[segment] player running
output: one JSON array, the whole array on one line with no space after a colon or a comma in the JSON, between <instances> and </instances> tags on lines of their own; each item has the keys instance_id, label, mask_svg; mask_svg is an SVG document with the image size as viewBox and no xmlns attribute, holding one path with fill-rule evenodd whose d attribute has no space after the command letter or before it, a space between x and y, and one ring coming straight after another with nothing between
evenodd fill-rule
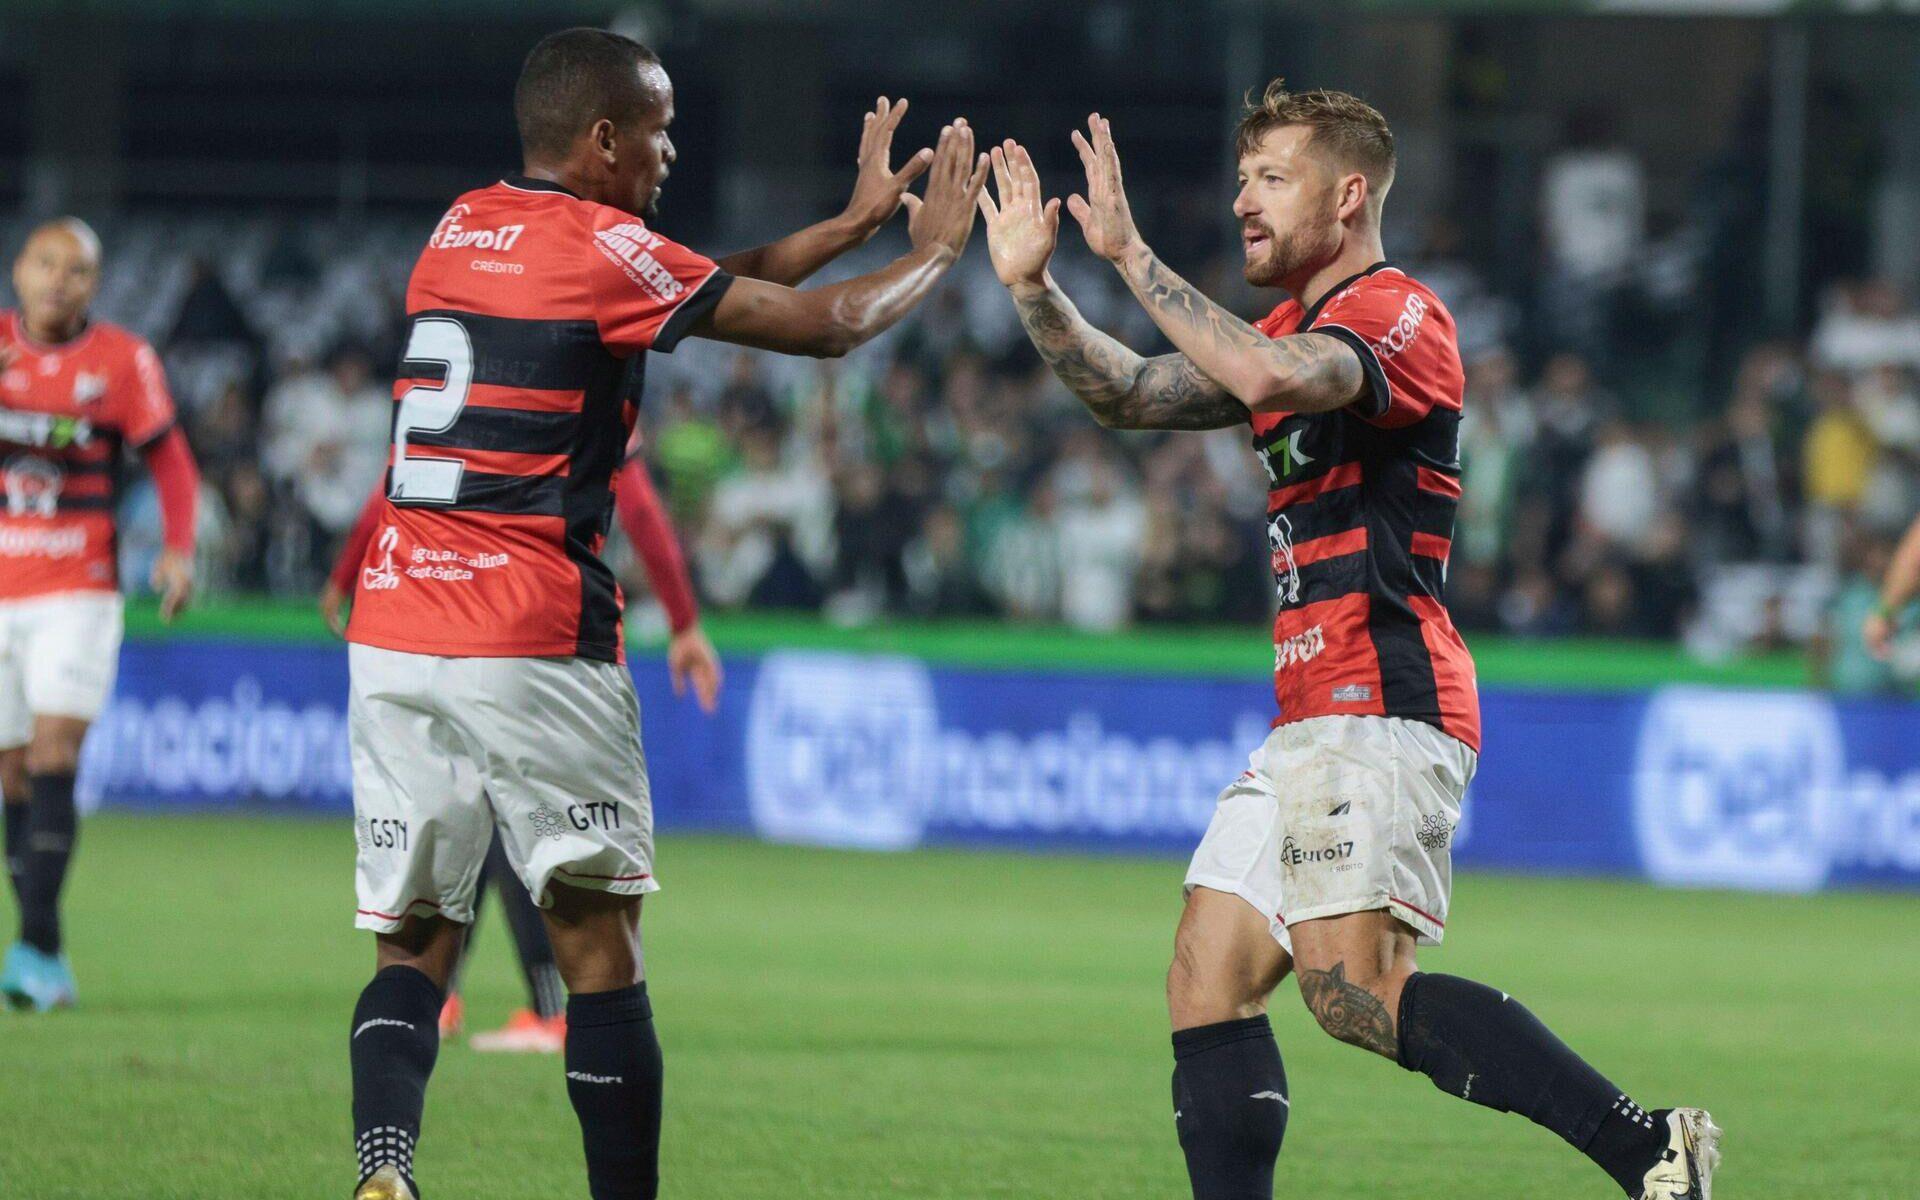
<instances>
[{"instance_id":1,"label":"player running","mask_svg":"<svg viewBox=\"0 0 1920 1200\"><path fill-rule=\"evenodd\" d=\"M698 607L685 559L670 520L640 456L635 449L615 482L617 517L641 559L670 624L667 666L677 696L690 686L703 712L715 712L723 677L720 660L699 622ZM496 885L527 991L528 1005L512 1013L503 1028L475 1034L468 1044L482 1052L561 1053L565 1044L565 991L539 909L511 867L502 839L495 831L475 892L474 922L469 925L467 940L470 946L489 883ZM335 633L344 636L346 615L362 572L361 566L385 508L385 485L375 490L341 548L319 601L324 620ZM444 1041L461 1033L465 1010L457 984L467 965L464 955L449 986L439 1017L439 1037Z\"/></svg>"},{"instance_id":2,"label":"player running","mask_svg":"<svg viewBox=\"0 0 1920 1200\"><path fill-rule=\"evenodd\" d=\"M718 263L664 238L647 224L674 157L672 84L655 55L636 41L600 30L572 29L547 37L529 53L514 93L524 173L459 197L429 240L412 275L383 524L368 554L348 629L360 926L377 932L377 972L360 997L350 1036L360 1200L414 1197L413 1152L438 1041L436 1019L470 919L476 881L496 824L515 872L542 907L568 997L565 1069L595 1200L656 1196L662 1067L642 970L638 930L642 894L654 891L651 812L632 681L623 664L619 589L598 555L615 508L612 481L634 420L645 356L694 335L795 354L839 355L884 331L928 295L965 247L987 166L963 120L895 173L887 160L900 109L882 104L868 117L853 198L845 215ZM906 185L926 171L925 201L909 205L912 250L882 270L805 293L787 287L867 237L902 205Z\"/></svg>"},{"instance_id":3,"label":"player running","mask_svg":"<svg viewBox=\"0 0 1920 1200\"><path fill-rule=\"evenodd\" d=\"M117 577L114 511L120 494L122 446L139 450L153 478L161 510L164 546L151 573L163 620L171 621L191 596L198 471L175 416L160 360L149 344L128 331L88 316L101 276L101 243L84 222L64 217L34 229L13 266L19 309L0 313L0 561L0 777L7 869L20 911L20 934L0 967L0 991L14 1007L43 1011L76 1003L76 984L63 948L59 901L76 839L75 778L84 737L112 691L124 621Z\"/></svg>"},{"instance_id":4,"label":"player running","mask_svg":"<svg viewBox=\"0 0 1920 1200\"><path fill-rule=\"evenodd\" d=\"M1044 200L1028 153L1011 142L993 152L999 203L983 195L991 258L1042 358L1106 427L1198 431L1246 424L1270 483L1268 531L1279 604L1274 629L1278 721L1246 772L1226 789L1190 867L1167 989L1173 1031L1175 1120L1196 1200L1268 1198L1290 1108L1283 1065L1265 1013L1269 994L1292 972L1308 1007L1328 1034L1425 1074L1445 1092L1500 1111L1516 1111L1567 1139L1635 1198L1707 1200L1720 1132L1702 1109L1643 1110L1502 990L1416 968L1416 944L1440 942L1450 899L1450 843L1480 744L1473 664L1443 605L1443 580L1460 486L1457 435L1464 386L1452 317L1431 291L1382 259L1381 208L1394 174L1393 137L1379 112L1343 92L1288 93L1277 79L1243 116L1237 140L1245 278L1291 296L1255 326L1213 304L1156 258L1134 227L1108 122L1096 115L1073 137L1087 173L1087 193L1067 201L1093 252L1112 263L1178 352L1145 360L1087 323L1049 276L1060 202Z\"/></svg>"}]
</instances>

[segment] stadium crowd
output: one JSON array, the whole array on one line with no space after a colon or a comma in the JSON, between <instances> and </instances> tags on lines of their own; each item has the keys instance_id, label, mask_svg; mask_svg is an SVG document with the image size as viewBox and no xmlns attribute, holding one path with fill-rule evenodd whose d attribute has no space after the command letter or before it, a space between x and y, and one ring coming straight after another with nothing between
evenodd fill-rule
<instances>
[{"instance_id":1,"label":"stadium crowd","mask_svg":"<svg viewBox=\"0 0 1920 1200\"><path fill-rule=\"evenodd\" d=\"M714 606L812 609L849 624L893 614L1001 617L1099 630L1152 622L1260 622L1270 610L1262 477L1238 430L1192 435L1114 434L1098 428L1037 361L981 254L973 256L926 314L846 360L787 361L696 340L651 361L642 429L648 457L676 518L704 598ZM1887 687L1892 669L1858 652L1850 633L1873 600L1869 583L1920 496L1920 315L1887 284L1863 280L1830 287L1808 338L1754 343L1731 359L1724 384L1674 398L1618 365L1605 337L1529 337L1437 226L1407 263L1455 308L1467 357L1466 481L1449 582L1454 615L1468 630L1682 639L1704 654L1807 642L1824 649L1831 682L1852 689ZM417 227L393 221L342 230L312 223L131 222L108 231L108 281L100 311L151 336L162 351L205 476L203 573L218 591L310 595L386 461L395 332ZM1144 350L1157 342L1110 272L1064 252L1056 272L1091 318ZM159 545L155 503L144 488L133 490L123 549L133 581ZM1229 260L1214 259L1198 281L1245 313L1261 310ZM872 246L834 269L849 274L883 251Z\"/></svg>"}]
</instances>

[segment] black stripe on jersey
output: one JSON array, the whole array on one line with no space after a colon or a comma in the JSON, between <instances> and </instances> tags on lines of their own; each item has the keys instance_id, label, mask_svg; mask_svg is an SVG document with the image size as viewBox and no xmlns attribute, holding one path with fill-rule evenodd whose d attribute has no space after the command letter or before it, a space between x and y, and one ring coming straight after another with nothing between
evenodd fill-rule
<instances>
[{"instance_id":1,"label":"black stripe on jersey","mask_svg":"<svg viewBox=\"0 0 1920 1200\"><path fill-rule=\"evenodd\" d=\"M1457 502L1453 498L1422 492L1416 499L1412 532L1430 534L1451 539L1454 531Z\"/></svg>"},{"instance_id":2,"label":"black stripe on jersey","mask_svg":"<svg viewBox=\"0 0 1920 1200\"><path fill-rule=\"evenodd\" d=\"M1311 331L1335 338L1352 349L1360 361L1366 383L1364 393L1348 406L1355 414L1368 419L1377 419L1386 415L1391 407L1391 386L1372 346L1356 333L1342 326L1326 326Z\"/></svg>"},{"instance_id":3,"label":"black stripe on jersey","mask_svg":"<svg viewBox=\"0 0 1920 1200\"><path fill-rule=\"evenodd\" d=\"M168 420L158 429L143 440L129 443L134 450L143 452L155 446L163 439L173 432L177 425L176 420Z\"/></svg>"},{"instance_id":4,"label":"black stripe on jersey","mask_svg":"<svg viewBox=\"0 0 1920 1200\"><path fill-rule=\"evenodd\" d=\"M1288 599L1289 580L1284 573L1275 578L1280 610L1285 611L1365 592L1369 581L1368 554L1363 550L1351 554L1336 556L1314 562L1298 569L1298 599Z\"/></svg>"},{"instance_id":5,"label":"black stripe on jersey","mask_svg":"<svg viewBox=\"0 0 1920 1200\"><path fill-rule=\"evenodd\" d=\"M1334 534L1345 533L1360 527L1364 523L1363 486L1357 485L1330 490L1309 501L1295 503L1277 511L1269 516L1285 515L1289 523L1291 539L1296 545Z\"/></svg>"},{"instance_id":6,"label":"black stripe on jersey","mask_svg":"<svg viewBox=\"0 0 1920 1200\"><path fill-rule=\"evenodd\" d=\"M513 476L465 470L462 474L456 507L462 510L511 515L527 515L557 517L563 514L564 478L557 476Z\"/></svg>"},{"instance_id":7,"label":"black stripe on jersey","mask_svg":"<svg viewBox=\"0 0 1920 1200\"><path fill-rule=\"evenodd\" d=\"M433 433L418 431L410 433L407 440L410 447L433 447L543 455L569 454L573 447L579 415L571 412L548 412L469 406L462 410L456 422L445 432Z\"/></svg>"},{"instance_id":8,"label":"black stripe on jersey","mask_svg":"<svg viewBox=\"0 0 1920 1200\"><path fill-rule=\"evenodd\" d=\"M1393 265L1388 261L1382 260L1337 283L1323 293L1313 306L1305 310L1295 332L1306 332L1317 321L1322 311L1329 302L1343 291L1363 278Z\"/></svg>"},{"instance_id":9,"label":"black stripe on jersey","mask_svg":"<svg viewBox=\"0 0 1920 1200\"><path fill-rule=\"evenodd\" d=\"M696 321L713 311L735 279L723 269L716 269L691 296L685 297L656 334L650 349L670 354Z\"/></svg>"},{"instance_id":10,"label":"black stripe on jersey","mask_svg":"<svg viewBox=\"0 0 1920 1200\"><path fill-rule=\"evenodd\" d=\"M612 475L623 459L626 444L624 411L629 395L637 396L644 384L644 362L622 361L603 352L598 373L584 389L583 407L577 419L575 442L569 450L569 474L565 477L562 502L565 525L565 550L580 572L581 595L576 651L580 657L616 662L619 651L620 594L615 578L598 554L613 517Z\"/></svg>"},{"instance_id":11,"label":"black stripe on jersey","mask_svg":"<svg viewBox=\"0 0 1920 1200\"><path fill-rule=\"evenodd\" d=\"M61 496L56 501L56 511L62 514L82 512L112 511L115 506L115 498L111 495L84 497Z\"/></svg>"},{"instance_id":12,"label":"black stripe on jersey","mask_svg":"<svg viewBox=\"0 0 1920 1200\"><path fill-rule=\"evenodd\" d=\"M596 377L609 355L600 340L594 320L543 320L499 317L455 310L425 310L410 315L412 320L442 316L459 322L469 333L474 355L473 384L537 390L572 391L583 389ZM445 369L438 364L403 359L397 372L402 379L443 379Z\"/></svg>"},{"instance_id":13,"label":"black stripe on jersey","mask_svg":"<svg viewBox=\"0 0 1920 1200\"><path fill-rule=\"evenodd\" d=\"M1385 712L1412 717L1439 716L1436 676L1419 618L1403 595L1385 581L1418 579L1420 561L1410 551L1413 516L1418 501L1416 461L1401 456L1377 463L1379 502L1372 511L1369 538L1373 552L1369 630L1379 666Z\"/></svg>"}]
</instances>

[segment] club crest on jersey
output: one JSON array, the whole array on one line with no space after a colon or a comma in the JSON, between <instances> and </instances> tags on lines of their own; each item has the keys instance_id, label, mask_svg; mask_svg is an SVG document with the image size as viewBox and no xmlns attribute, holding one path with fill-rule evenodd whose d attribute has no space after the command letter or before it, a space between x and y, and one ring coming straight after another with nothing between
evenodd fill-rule
<instances>
[{"instance_id":1,"label":"club crest on jersey","mask_svg":"<svg viewBox=\"0 0 1920 1200\"><path fill-rule=\"evenodd\" d=\"M1276 580L1279 599L1284 604L1293 604L1299 601L1301 593L1301 577L1294 551L1293 532L1290 520L1283 514L1277 514L1267 523L1271 555L1271 564Z\"/></svg>"},{"instance_id":2,"label":"club crest on jersey","mask_svg":"<svg viewBox=\"0 0 1920 1200\"><path fill-rule=\"evenodd\" d=\"M652 254L665 240L636 222L625 222L595 233L595 243L603 254L617 265L635 282L664 302L672 302L681 296L686 288Z\"/></svg>"},{"instance_id":3,"label":"club crest on jersey","mask_svg":"<svg viewBox=\"0 0 1920 1200\"><path fill-rule=\"evenodd\" d=\"M397 527L390 525L383 530L378 543L381 559L377 565L364 568L362 574L362 587L366 590L391 590L399 588L400 575L394 561L393 553L398 541Z\"/></svg>"},{"instance_id":4,"label":"club crest on jersey","mask_svg":"<svg viewBox=\"0 0 1920 1200\"><path fill-rule=\"evenodd\" d=\"M6 461L3 467L7 514L12 517L28 517L51 518L57 514L58 500L64 481L64 471L56 464L33 455L17 454Z\"/></svg>"},{"instance_id":5,"label":"club crest on jersey","mask_svg":"<svg viewBox=\"0 0 1920 1200\"><path fill-rule=\"evenodd\" d=\"M469 205L457 204L442 217L428 241L428 248L439 250L470 248L504 251L510 251L525 229L524 224L511 224L485 229L468 229L460 221L472 211Z\"/></svg>"},{"instance_id":6,"label":"club crest on jersey","mask_svg":"<svg viewBox=\"0 0 1920 1200\"><path fill-rule=\"evenodd\" d=\"M87 405L97 402L106 393L108 382L106 375L86 372L77 372L73 386L72 399L76 405Z\"/></svg>"}]
</instances>

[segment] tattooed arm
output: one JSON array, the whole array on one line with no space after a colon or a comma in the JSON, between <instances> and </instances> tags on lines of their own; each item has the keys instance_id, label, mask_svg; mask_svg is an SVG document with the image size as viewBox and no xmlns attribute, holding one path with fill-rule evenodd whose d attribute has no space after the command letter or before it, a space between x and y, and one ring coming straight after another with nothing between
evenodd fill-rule
<instances>
[{"instance_id":1,"label":"tattooed arm","mask_svg":"<svg viewBox=\"0 0 1920 1200\"><path fill-rule=\"evenodd\" d=\"M1204 430L1246 423L1247 409L1201 373L1181 354L1145 359L1086 322L1046 269L1057 238L1059 200L1042 201L1037 173L1025 149L1009 139L991 153L998 202L984 189L979 198L994 270L1012 296L1024 328L1049 367L1103 425L1110 428Z\"/></svg>"},{"instance_id":2,"label":"tattooed arm","mask_svg":"<svg viewBox=\"0 0 1920 1200\"><path fill-rule=\"evenodd\" d=\"M1033 344L1055 374L1104 427L1119 429L1209 430L1246 423L1248 408L1203 374L1182 353L1144 358L1088 323L1050 276L1042 285L1011 288L1020 319Z\"/></svg>"},{"instance_id":3,"label":"tattooed arm","mask_svg":"<svg viewBox=\"0 0 1920 1200\"><path fill-rule=\"evenodd\" d=\"M1141 245L1118 265L1123 278L1154 321L1191 362L1252 411L1323 412L1341 408L1363 397L1367 384L1360 358L1352 347L1330 335L1311 332L1271 338L1209 300Z\"/></svg>"},{"instance_id":4,"label":"tattooed arm","mask_svg":"<svg viewBox=\"0 0 1920 1200\"><path fill-rule=\"evenodd\" d=\"M1196 368L1253 411L1322 412L1340 408L1361 398L1368 384L1356 351L1329 334L1307 333L1271 339L1205 297L1163 263L1146 247L1134 224L1123 188L1119 161L1107 122L1096 114L1089 120L1091 142L1076 131L1072 136L1088 175L1088 195L1071 197L1069 207L1086 234L1090 248L1113 263L1155 323Z\"/></svg>"}]
</instances>

